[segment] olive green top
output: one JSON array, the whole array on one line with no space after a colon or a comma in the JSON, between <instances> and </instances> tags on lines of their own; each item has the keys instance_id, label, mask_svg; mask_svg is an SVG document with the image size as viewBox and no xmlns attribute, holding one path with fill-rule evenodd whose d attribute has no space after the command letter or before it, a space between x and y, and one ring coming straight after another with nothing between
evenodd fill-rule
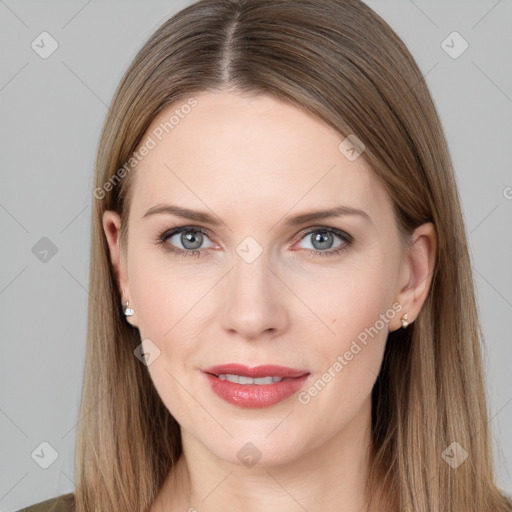
<instances>
[{"instance_id":1,"label":"olive green top","mask_svg":"<svg viewBox=\"0 0 512 512\"><path fill-rule=\"evenodd\" d=\"M22 509L17 512L75 512L74 501L74 493L67 493L30 506Z\"/></svg>"}]
</instances>

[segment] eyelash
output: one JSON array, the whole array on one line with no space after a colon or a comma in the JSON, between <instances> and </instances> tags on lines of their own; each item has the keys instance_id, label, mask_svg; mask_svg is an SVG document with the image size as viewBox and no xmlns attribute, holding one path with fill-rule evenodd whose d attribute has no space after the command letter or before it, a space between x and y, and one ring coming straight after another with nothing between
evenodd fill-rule
<instances>
[{"instance_id":1,"label":"eyelash","mask_svg":"<svg viewBox=\"0 0 512 512\"><path fill-rule=\"evenodd\" d=\"M157 237L155 242L157 246L162 246L165 251L169 252L181 257L189 257L194 256L202 258L209 249L203 250L198 249L192 250L183 250L166 243L167 239L177 234L184 232L198 232L210 237L209 231L192 226L182 226L184 227L175 228L166 231ZM319 227L311 229L298 239L301 240L314 233L331 233L341 238L344 243L340 244L337 248L323 251L308 249L301 249L307 252L311 256L316 257L337 256L350 247L353 243L353 238L345 232L334 228L326 227Z\"/></svg>"}]
</instances>

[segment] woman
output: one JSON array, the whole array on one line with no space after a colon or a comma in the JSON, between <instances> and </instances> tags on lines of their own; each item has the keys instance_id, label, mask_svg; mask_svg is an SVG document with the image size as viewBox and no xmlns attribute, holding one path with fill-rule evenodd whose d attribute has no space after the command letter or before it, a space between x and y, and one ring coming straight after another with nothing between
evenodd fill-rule
<instances>
[{"instance_id":1,"label":"woman","mask_svg":"<svg viewBox=\"0 0 512 512\"><path fill-rule=\"evenodd\" d=\"M59 510L95 511L234 510L450 511L511 511L512 503L495 485L480 352L480 334L464 226L451 161L439 118L420 70L401 40L379 16L359 0L202 0L186 8L163 24L140 51L119 85L103 130L95 173L87 356L76 446L76 492L45 503Z\"/></svg>"}]
</instances>

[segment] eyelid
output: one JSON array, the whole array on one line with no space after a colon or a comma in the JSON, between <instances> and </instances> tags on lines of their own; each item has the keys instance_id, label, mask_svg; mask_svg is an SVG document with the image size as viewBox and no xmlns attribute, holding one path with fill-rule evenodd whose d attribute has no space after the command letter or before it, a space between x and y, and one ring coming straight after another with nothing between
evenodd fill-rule
<instances>
[{"instance_id":1,"label":"eyelid","mask_svg":"<svg viewBox=\"0 0 512 512\"><path fill-rule=\"evenodd\" d=\"M209 238L215 238L213 232L206 228L201 227L192 225L186 225L182 226L176 226L167 230L164 230L160 236L159 234L159 238L168 238L182 232L200 232L204 234L208 235Z\"/></svg>"},{"instance_id":2,"label":"eyelid","mask_svg":"<svg viewBox=\"0 0 512 512\"><path fill-rule=\"evenodd\" d=\"M299 233L297 241L301 241L302 239L311 234L317 232L328 232L333 234L337 236L346 242L353 242L354 238L350 234L345 231L341 229L328 226L314 226L307 228Z\"/></svg>"}]
</instances>

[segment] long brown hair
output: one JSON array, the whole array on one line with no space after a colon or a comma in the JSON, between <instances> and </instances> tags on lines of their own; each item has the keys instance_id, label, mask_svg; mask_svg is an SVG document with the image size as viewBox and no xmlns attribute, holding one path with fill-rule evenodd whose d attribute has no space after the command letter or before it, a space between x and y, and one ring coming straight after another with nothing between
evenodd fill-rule
<instances>
[{"instance_id":1,"label":"long brown hair","mask_svg":"<svg viewBox=\"0 0 512 512\"><path fill-rule=\"evenodd\" d=\"M77 511L147 511L182 450L179 425L164 406L153 385L146 367L133 354L141 341L138 330L128 325L122 314L120 291L111 267L107 243L101 224L104 210L116 210L121 216L125 244L132 177L137 171L134 155L155 115L165 106L186 102L200 91L231 89L245 93L271 95L315 115L345 137L354 133L365 145L364 156L393 199L398 227L405 237L424 222L433 222L437 236L436 262L429 296L414 324L389 334L381 371L372 392L372 439L368 492L381 484L387 497L378 510L397 511L503 512L512 510L512 504L495 486L481 356L481 337L464 225L451 160L440 121L422 73L399 36L373 11L359 0L200 0L182 10L160 26L135 57L117 89L101 135L94 179L87 349L75 462ZM446 462L446 449L459 450L459 445L469 457L456 468Z\"/></svg>"}]
</instances>

